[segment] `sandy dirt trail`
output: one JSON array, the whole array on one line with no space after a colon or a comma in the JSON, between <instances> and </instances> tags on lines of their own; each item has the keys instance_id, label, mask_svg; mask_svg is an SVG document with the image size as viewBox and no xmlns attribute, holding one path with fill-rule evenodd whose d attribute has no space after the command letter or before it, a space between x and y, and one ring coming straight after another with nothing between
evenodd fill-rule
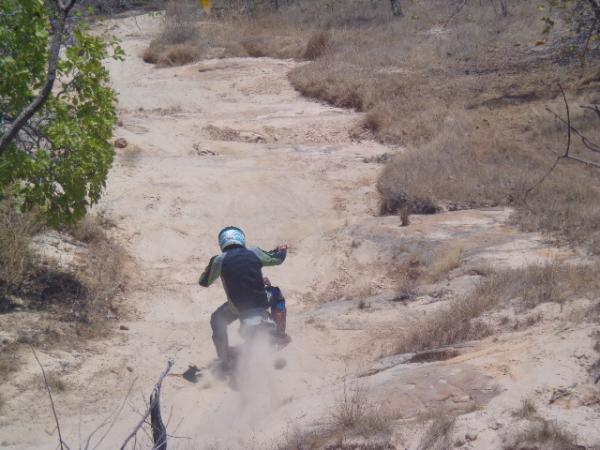
<instances>
[{"instance_id":1,"label":"sandy dirt trail","mask_svg":"<svg viewBox=\"0 0 600 450\"><path fill-rule=\"evenodd\" d=\"M201 366L214 360L209 321L210 313L226 300L220 283L202 291L196 280L211 256L217 253L216 233L227 224L243 227L251 243L269 250L282 242L290 244L290 254L284 265L264 271L285 291L291 312L289 328L295 343L284 353L289 365L273 379L275 396L268 401L275 408L303 396L307 404L270 417L268 409L256 410L251 403L242 406L240 395L221 382L190 384L176 377L168 378L163 392L165 416L173 405L174 413L171 423L177 434L236 448L248 448L249 442L269 438L305 416L318 417L319 411L309 397L343 375L349 363L335 344L322 343L322 331L305 334L296 329L298 313L335 279L341 257L332 244L338 232L361 216L372 215L377 203L373 183L379 166L361 160L386 151L375 143L357 144L350 142L347 131L360 116L303 99L288 84L286 74L296 63L264 59L213 60L177 68L154 68L139 57L158 28L157 18L138 17L139 30L133 19L113 21L109 32L122 39L127 61L110 64L113 85L119 94L120 125L115 135L126 138L130 146L119 151L109 179L107 192L100 206L117 222L117 235L124 240L136 266L126 297L137 317L125 324L130 329L108 343L99 355L91 351L77 372L80 389L59 401L65 434L77 437L80 417L84 436L118 405L132 379L137 379L131 402L141 408L141 392L146 395L169 357L176 358L175 373L184 371L189 362ZM137 414L125 413L100 448L113 448L137 419ZM34 433L14 448L49 448L48 437ZM44 405L40 405L39 416L45 418ZM86 405L79 414L80 399ZM232 325L229 335L237 335Z\"/></svg>"}]
</instances>

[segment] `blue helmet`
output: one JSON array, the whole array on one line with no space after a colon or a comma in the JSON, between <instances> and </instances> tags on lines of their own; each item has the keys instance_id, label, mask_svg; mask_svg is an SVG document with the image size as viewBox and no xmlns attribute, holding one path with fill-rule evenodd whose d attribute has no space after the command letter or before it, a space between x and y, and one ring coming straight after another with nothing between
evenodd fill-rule
<instances>
[{"instance_id":1,"label":"blue helmet","mask_svg":"<svg viewBox=\"0 0 600 450\"><path fill-rule=\"evenodd\" d=\"M219 232L218 239L219 245L222 251L228 247L232 245L239 245L245 247L246 243L245 233L239 228L230 226L223 229Z\"/></svg>"}]
</instances>

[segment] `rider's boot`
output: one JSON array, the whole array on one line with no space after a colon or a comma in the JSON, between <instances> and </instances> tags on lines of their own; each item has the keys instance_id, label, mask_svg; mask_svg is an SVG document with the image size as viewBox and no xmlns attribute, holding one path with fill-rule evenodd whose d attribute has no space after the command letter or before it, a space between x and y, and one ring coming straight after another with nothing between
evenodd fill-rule
<instances>
[{"instance_id":1,"label":"rider's boot","mask_svg":"<svg viewBox=\"0 0 600 450\"><path fill-rule=\"evenodd\" d=\"M231 369L232 365L232 355L227 340L220 339L212 337L219 360L219 368L223 371L227 371Z\"/></svg>"}]
</instances>

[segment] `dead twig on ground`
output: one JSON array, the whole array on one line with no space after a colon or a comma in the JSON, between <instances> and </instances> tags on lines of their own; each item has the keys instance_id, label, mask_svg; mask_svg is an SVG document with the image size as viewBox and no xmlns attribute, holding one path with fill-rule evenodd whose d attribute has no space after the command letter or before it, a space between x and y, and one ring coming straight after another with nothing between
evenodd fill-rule
<instances>
[{"instance_id":1,"label":"dead twig on ground","mask_svg":"<svg viewBox=\"0 0 600 450\"><path fill-rule=\"evenodd\" d=\"M32 352L37 363L41 370L43 377L45 388L47 392L49 397L54 418L58 433L60 449L65 450L65 449L70 450L67 444L63 441L59 422L56 411L55 406L50 387L49 386L46 373L37 355L33 346L30 346Z\"/></svg>"},{"instance_id":2,"label":"dead twig on ground","mask_svg":"<svg viewBox=\"0 0 600 450\"><path fill-rule=\"evenodd\" d=\"M151 424L153 433L154 445L153 450L166 450L167 446L167 434L164 425L160 416L160 392L163 380L168 374L174 364L174 359L168 359L167 366L160 376L150 396L150 403L145 413L119 449L124 450L129 442L136 437L138 432L146 422L149 416L151 417Z\"/></svg>"}]
</instances>

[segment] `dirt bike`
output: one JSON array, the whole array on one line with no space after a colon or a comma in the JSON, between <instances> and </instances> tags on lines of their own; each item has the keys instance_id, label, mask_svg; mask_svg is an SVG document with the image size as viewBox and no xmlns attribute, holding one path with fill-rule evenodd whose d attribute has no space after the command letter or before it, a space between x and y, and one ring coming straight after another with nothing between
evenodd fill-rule
<instances>
[{"instance_id":1,"label":"dirt bike","mask_svg":"<svg viewBox=\"0 0 600 450\"><path fill-rule=\"evenodd\" d=\"M237 383L236 376L241 363L250 358L253 364L260 363L260 359L267 356L265 352L271 354L279 351L286 347L292 340L285 330L286 313L285 308L279 309L275 307L269 312L265 311L263 315L254 315L240 320L239 334L243 341L239 346L229 347L229 359L226 364L219 360L202 369L191 365L181 376L188 381L196 383L206 370L221 379L229 378L230 383L234 388ZM282 357L276 357L273 363L274 369L279 370L286 366L286 360ZM262 347L257 352L257 345Z\"/></svg>"}]
</instances>

